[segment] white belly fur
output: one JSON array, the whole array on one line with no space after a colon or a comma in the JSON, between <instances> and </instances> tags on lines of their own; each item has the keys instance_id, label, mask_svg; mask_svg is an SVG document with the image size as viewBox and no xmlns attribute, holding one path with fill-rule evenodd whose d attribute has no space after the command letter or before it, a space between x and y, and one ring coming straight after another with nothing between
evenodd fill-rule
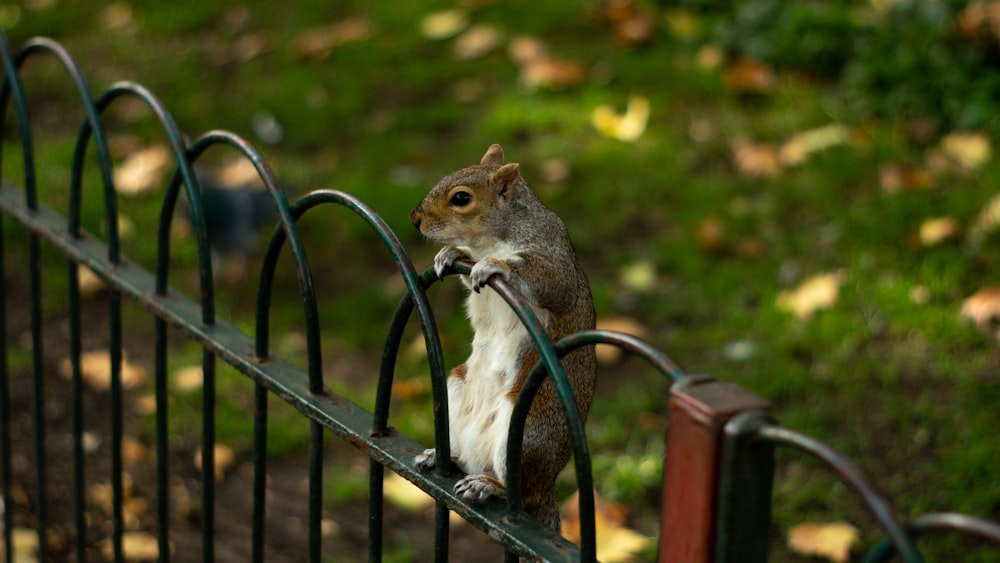
<instances>
[{"instance_id":1,"label":"white belly fur","mask_svg":"<svg viewBox=\"0 0 1000 563\"><path fill-rule=\"evenodd\" d=\"M509 423L514 403L508 396L520 372L519 358L521 350L529 337L526 330L512 309L491 289L483 288L480 293L470 293L467 304L474 335L471 355L466 362L466 374L464 379L449 377L448 388L450 436L451 451L461 469L469 474L490 474L505 482L506 445ZM537 310L543 323L547 324L547 312ZM492 416L492 424L485 425Z\"/></svg>"}]
</instances>

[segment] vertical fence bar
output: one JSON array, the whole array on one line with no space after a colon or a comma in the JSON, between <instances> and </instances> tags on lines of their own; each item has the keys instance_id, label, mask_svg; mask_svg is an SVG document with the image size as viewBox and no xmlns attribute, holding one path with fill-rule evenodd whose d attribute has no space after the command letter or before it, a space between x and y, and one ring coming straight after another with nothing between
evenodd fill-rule
<instances>
[{"instance_id":1,"label":"vertical fence bar","mask_svg":"<svg viewBox=\"0 0 1000 563\"><path fill-rule=\"evenodd\" d=\"M119 562L125 561L122 543L124 532L124 517L123 513L124 495L122 479L123 473L122 446L124 433L123 428L123 396L121 376L122 341L121 326L121 293L113 290L109 296L110 330L110 344L109 348L110 360L111 424L111 478L113 502L113 545L114 561Z\"/></svg>"},{"instance_id":2,"label":"vertical fence bar","mask_svg":"<svg viewBox=\"0 0 1000 563\"><path fill-rule=\"evenodd\" d=\"M308 558L311 563L320 563L322 554L321 545L322 482L323 452L323 426L313 420L310 425L309 487Z\"/></svg>"},{"instance_id":3,"label":"vertical fence bar","mask_svg":"<svg viewBox=\"0 0 1000 563\"><path fill-rule=\"evenodd\" d=\"M255 387L254 410L254 458L252 534L252 543L251 560L255 563L264 563L264 549L266 502L267 438L268 395L266 386L257 383Z\"/></svg>"},{"instance_id":4,"label":"vertical fence bar","mask_svg":"<svg viewBox=\"0 0 1000 563\"><path fill-rule=\"evenodd\" d=\"M168 465L169 443L167 374L167 324L162 318L156 317L154 329L155 355L154 393L156 409L155 431L156 451L156 476L158 563L167 563L170 557L169 540L169 486Z\"/></svg>"},{"instance_id":5,"label":"vertical fence bar","mask_svg":"<svg viewBox=\"0 0 1000 563\"><path fill-rule=\"evenodd\" d=\"M661 535L659 549L659 563L706 563L713 560L714 555L719 463L725 423L736 414L748 410L759 410L768 407L765 401L733 383L716 381L706 376L691 376L681 380L671 388L669 402L669 425L665 456Z\"/></svg>"},{"instance_id":6,"label":"vertical fence bar","mask_svg":"<svg viewBox=\"0 0 1000 563\"><path fill-rule=\"evenodd\" d=\"M34 404L34 444L35 454L38 549L39 561L48 561L48 550L46 532L48 525L46 468L46 446L44 404L44 368L41 293L41 259L38 235L31 234L29 238L28 254L31 289L31 327Z\"/></svg>"},{"instance_id":7,"label":"vertical fence bar","mask_svg":"<svg viewBox=\"0 0 1000 563\"><path fill-rule=\"evenodd\" d=\"M68 265L70 345L72 412L73 466L73 508L76 537L75 546L77 561L85 561L86 530L84 489L85 485L83 435L83 421L84 417L82 376L81 371L81 360L82 348L79 279L79 265L71 260Z\"/></svg>"},{"instance_id":8,"label":"vertical fence bar","mask_svg":"<svg viewBox=\"0 0 1000 563\"><path fill-rule=\"evenodd\" d=\"M720 472L719 506L717 524L715 562L720 563L766 563L769 547L772 498L774 474L774 447L772 443L757 439L759 429L772 422L766 410L746 411L735 416L725 425Z\"/></svg>"},{"instance_id":9,"label":"vertical fence bar","mask_svg":"<svg viewBox=\"0 0 1000 563\"><path fill-rule=\"evenodd\" d=\"M13 561L13 547L12 532L13 526L12 511L9 505L11 481L11 458L12 452L10 440L10 405L7 339L6 291L0 297L0 335L4 336L0 340L0 473L0 485L4 497L3 524L4 552L4 561ZM6 289L5 246L3 230L3 218L0 214L0 284ZM0 45L1 50L6 45Z\"/></svg>"},{"instance_id":10,"label":"vertical fence bar","mask_svg":"<svg viewBox=\"0 0 1000 563\"><path fill-rule=\"evenodd\" d=\"M202 542L203 561L214 561L215 498L215 407L216 397L215 356L207 348L203 350L203 421L202 462L201 466L202 478Z\"/></svg>"}]
</instances>

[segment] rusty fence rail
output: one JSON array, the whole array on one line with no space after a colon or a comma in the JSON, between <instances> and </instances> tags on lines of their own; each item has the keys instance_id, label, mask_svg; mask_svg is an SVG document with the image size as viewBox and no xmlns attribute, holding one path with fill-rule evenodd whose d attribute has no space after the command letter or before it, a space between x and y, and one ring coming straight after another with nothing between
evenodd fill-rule
<instances>
[{"instance_id":1,"label":"rusty fence rail","mask_svg":"<svg viewBox=\"0 0 1000 563\"><path fill-rule=\"evenodd\" d=\"M77 64L60 44L45 38L32 39L15 52L0 31L0 61L4 77L0 97L0 139L19 138L23 185L0 184L0 221L11 220L27 233L26 265L30 294L31 387L33 395L32 452L34 462L33 521L38 533L39 561L52 560L46 534L51 483L45 464L53 449L46 442L41 255L42 244L54 248L67 259L71 388L72 447L59 455L73 458L71 481L74 534L68 556L84 562L95 539L87 534L84 464L81 301L78 285L80 266L88 267L109 285L107 327L110 343L110 400L112 513L111 556L123 562L124 519L122 369L122 296L140 303L155 319L154 353L156 525L159 561L170 560L170 511L168 447L168 328L178 327L202 348L203 389L202 472L211 477L215 462L215 372L218 359L249 377L255 386L254 405L251 559L263 562L266 543L268 404L272 396L289 403L310 420L307 518L309 562L323 560L321 537L324 432L332 432L370 456L368 560L381 561L383 544L383 476L386 468L413 482L436 500L434 532L436 561L448 560L449 513L454 511L506 547L508 561L523 557L554 561L596 560L593 482L585 432L559 359L577 347L610 343L644 359L671 381L659 555L661 561L761 562L767 560L775 448L788 448L820 460L863 500L887 537L869 550L867 561L886 561L896 553L906 562L923 561L914 538L932 531L958 531L1000 545L1000 525L960 513L931 513L903 524L889 501L851 461L818 441L773 423L767 402L732 383L685 374L667 355L633 336L605 331L580 332L554 343L549 340L530 306L502 279L489 283L511 306L531 333L541 358L518 397L510 427L507 505L467 506L451 492L457 476L449 473L447 398L441 344L426 292L437 280L432 271L419 273L391 229L370 207L345 192L316 190L289 204L270 167L253 146L228 131L211 131L189 142L158 98L138 83L118 82L95 98ZM297 225L299 218L317 208L344 207L369 225L395 261L406 288L386 333L374 406L369 410L324 388L319 323L313 279ZM278 219L262 260L254 332L252 337L216 316L212 264L195 162L210 149L234 151L252 163L272 199ZM156 272L148 272L120 255L116 193L102 114L125 98L147 104L165 135L177 167L165 190L157 232ZM546 377L554 383L566 414L573 441L573 463L580 489L581 547L534 523L520 508L521 435L533 395ZM20 69L41 57L56 57L73 83L85 113L75 145L65 216L38 202L34 141ZM426 475L415 470L413 456L425 448L389 425L389 405L396 362L404 329L416 313L428 351L438 471ZM305 372L271 353L270 314L273 282L280 254L286 246L295 265L305 323L307 366ZM171 224L183 192L197 250L200 297L194 301L170 288ZM0 486L5 500L13 484L9 341L0 338ZM92 144L103 188L105 241L81 230L82 179ZM209 477L201 484L202 561L214 560L216 489ZM2 513L5 561L13 561L13 510ZM6 285L15 273L7 271L3 236L0 230L0 279ZM7 298L0 299L0 326L7 328ZM471 264L459 262L450 273L467 273ZM16 130L3 129L13 120Z\"/></svg>"}]
</instances>

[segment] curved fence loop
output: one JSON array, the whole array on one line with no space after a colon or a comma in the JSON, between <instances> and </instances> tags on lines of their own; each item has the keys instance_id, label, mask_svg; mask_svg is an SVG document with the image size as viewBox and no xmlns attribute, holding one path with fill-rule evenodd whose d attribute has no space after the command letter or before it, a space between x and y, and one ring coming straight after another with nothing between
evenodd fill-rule
<instances>
[{"instance_id":1,"label":"curved fence loop","mask_svg":"<svg viewBox=\"0 0 1000 563\"><path fill-rule=\"evenodd\" d=\"M0 124L5 123L8 102L12 100L18 121L24 171L25 189L25 202L28 209L33 210L37 209L38 202L33 139L25 95L18 71L18 66L14 59L6 34L0 28L0 60L4 68L4 79L0 89ZM2 161L3 149L0 143L0 171L2 171Z\"/></svg>"},{"instance_id":2,"label":"curved fence loop","mask_svg":"<svg viewBox=\"0 0 1000 563\"><path fill-rule=\"evenodd\" d=\"M424 288L410 259L395 234L380 216L365 204L353 196L336 190L316 190L305 195L294 202L290 208L291 218L296 221L309 210L319 205L332 203L346 207L365 220L377 234L392 254L398 265L409 293L413 299L425 338L431 367L432 385L436 407L436 421L439 417L443 422L440 426L436 424L435 438L447 444L447 397L442 354L436 324ZM275 267L284 241L284 232L276 228L269 240L262 263L260 287L258 294L258 317L266 321L265 307L269 301ZM258 337L265 328L258 322Z\"/></svg>"},{"instance_id":3,"label":"curved fence loop","mask_svg":"<svg viewBox=\"0 0 1000 563\"><path fill-rule=\"evenodd\" d=\"M837 473L843 482L847 484L860 495L878 521L886 531L891 541L902 558L909 563L921 563L923 559L913 542L896 516L890 503L875 487L856 464L822 442L794 431L776 426L765 426L759 430L758 434L760 438L776 444L792 447L815 457L823 462Z\"/></svg>"},{"instance_id":4,"label":"curved fence loop","mask_svg":"<svg viewBox=\"0 0 1000 563\"><path fill-rule=\"evenodd\" d=\"M962 514L946 512L939 513L928 513L917 517L905 525L906 531L913 537L919 536L934 532L956 532L990 542L1000 548L1000 524L991 521ZM895 545L887 538L883 538L868 554L864 563L880 563L888 561L896 552Z\"/></svg>"},{"instance_id":5,"label":"curved fence loop","mask_svg":"<svg viewBox=\"0 0 1000 563\"><path fill-rule=\"evenodd\" d=\"M49 38L37 37L28 41L16 58L19 68L33 54L50 54L56 57L72 80L85 113L85 119L80 128L74 150L70 181L68 212L68 231L71 236L78 237L80 228L82 197L82 181L87 148L91 134L93 135L103 187L105 210L105 225L108 241L108 257L111 262L117 264L120 260L120 243L118 231L118 222L117 199L114 189L113 168L105 131L86 78L76 62L62 45Z\"/></svg>"}]
</instances>

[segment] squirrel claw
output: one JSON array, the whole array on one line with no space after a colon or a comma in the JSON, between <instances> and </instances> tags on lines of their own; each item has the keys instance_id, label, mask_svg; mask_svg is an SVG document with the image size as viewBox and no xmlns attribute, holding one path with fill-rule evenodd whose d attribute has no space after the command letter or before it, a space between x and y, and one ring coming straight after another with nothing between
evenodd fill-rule
<instances>
[{"instance_id":1,"label":"squirrel claw","mask_svg":"<svg viewBox=\"0 0 1000 563\"><path fill-rule=\"evenodd\" d=\"M447 271L456 260L464 258L468 258L467 254L456 248L451 246L444 246L437 254L434 259L434 270L439 280L443 279Z\"/></svg>"},{"instance_id":2,"label":"squirrel claw","mask_svg":"<svg viewBox=\"0 0 1000 563\"><path fill-rule=\"evenodd\" d=\"M486 286L489 280L494 274L498 274L506 280L509 268L505 262L494 258L485 258L474 265L470 271L469 280L472 289L478 293L480 289Z\"/></svg>"},{"instance_id":3,"label":"squirrel claw","mask_svg":"<svg viewBox=\"0 0 1000 563\"><path fill-rule=\"evenodd\" d=\"M422 453L415 456L414 463L417 469L421 471L429 471L435 468L436 464L435 455L435 448L424 449Z\"/></svg>"},{"instance_id":4,"label":"squirrel claw","mask_svg":"<svg viewBox=\"0 0 1000 563\"><path fill-rule=\"evenodd\" d=\"M454 488L455 494L461 499L466 502L473 503L480 503L485 501L491 497L495 497L499 499L505 499L507 495L505 487L497 480L487 475L468 475L457 482Z\"/></svg>"}]
</instances>

